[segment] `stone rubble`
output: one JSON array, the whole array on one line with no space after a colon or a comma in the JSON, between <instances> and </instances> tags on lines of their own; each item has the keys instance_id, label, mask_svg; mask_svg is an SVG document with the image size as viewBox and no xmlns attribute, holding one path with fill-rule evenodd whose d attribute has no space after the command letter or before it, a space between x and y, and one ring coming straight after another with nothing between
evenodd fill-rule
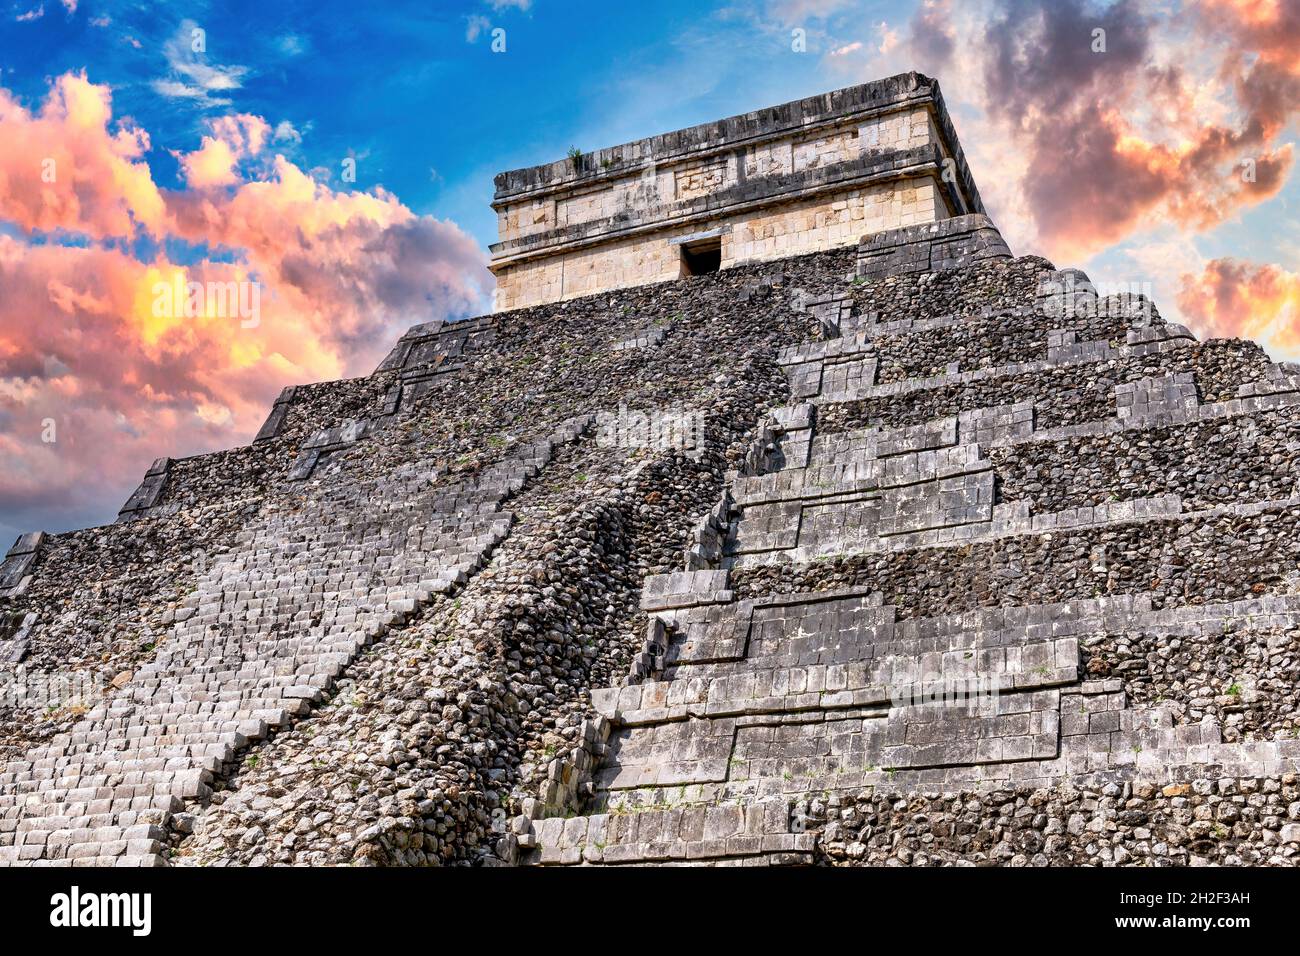
<instances>
[{"instance_id":1,"label":"stone rubble","mask_svg":"<svg viewBox=\"0 0 1300 956\"><path fill-rule=\"evenodd\" d=\"M251 446L154 464L114 525L20 541L0 567L0 658L35 675L85 674L98 688L87 700L0 702L0 862L12 864L273 865L587 864L1076 865L1296 864L1299 857L1300 496L1294 483L1300 377L1247 342L1199 342L1144 303L1092 296L1082 274L1009 254L981 216L937 234L901 231L849 248L407 331L372 377L285 390ZM697 416L699 447L656 443L594 427L622 409ZM943 697L962 682L992 694L956 705Z\"/></svg>"},{"instance_id":2,"label":"stone rubble","mask_svg":"<svg viewBox=\"0 0 1300 956\"><path fill-rule=\"evenodd\" d=\"M1300 747L1293 674L1299 665L1295 479L1289 479L1291 406L1300 403L1292 377L1248 343L1204 343L1136 303L1088 298L1085 276L1055 272L1042 260L989 259L973 253L946 275L919 269L910 284L897 268L834 294L792 303L816 316L821 336L780 352L793 403L761 420L755 444L763 453L733 475L721 556L688 551L684 570L646 579L641 605L652 617L639 667L592 698L603 739L571 762L592 793L585 816L529 804L497 848L506 858L545 865L650 864L1082 865L1297 864L1300 832L1291 824ZM942 311L907 286L961 283ZM1043 289L1077 283L1082 290L1049 315ZM944 701L954 685L993 689L991 699Z\"/></svg>"}]
</instances>

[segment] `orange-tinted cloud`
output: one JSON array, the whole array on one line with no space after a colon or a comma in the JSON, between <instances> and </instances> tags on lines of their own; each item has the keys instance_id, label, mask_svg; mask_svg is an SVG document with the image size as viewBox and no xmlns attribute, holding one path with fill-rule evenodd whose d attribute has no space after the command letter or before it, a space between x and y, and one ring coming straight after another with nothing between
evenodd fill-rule
<instances>
[{"instance_id":1,"label":"orange-tinted cloud","mask_svg":"<svg viewBox=\"0 0 1300 956\"><path fill-rule=\"evenodd\" d=\"M932 0L921 5L910 26L908 48L920 69L961 80L947 86L1010 139L1021 175L1012 183L991 182L990 196L1012 195L1033 226L1032 240L1046 255L1075 262L1152 225L1166 223L1193 230L1207 230L1249 207L1275 196L1295 161L1291 145L1279 141L1285 126L1300 109L1300 6L1292 0L1191 0L1179 11L1126 0L1103 6L1082 0L994 0L961 5Z\"/></svg>"},{"instance_id":2,"label":"orange-tinted cloud","mask_svg":"<svg viewBox=\"0 0 1300 956\"><path fill-rule=\"evenodd\" d=\"M1273 265L1259 265L1228 258L1220 258L1207 263L1201 275L1185 274L1177 300L1181 312L1203 334L1221 337L1241 337L1253 339L1264 345L1276 359L1300 359L1300 276Z\"/></svg>"},{"instance_id":3,"label":"orange-tinted cloud","mask_svg":"<svg viewBox=\"0 0 1300 956\"><path fill-rule=\"evenodd\" d=\"M230 447L252 436L282 386L368 373L407 325L479 310L492 283L477 245L454 224L415 214L387 191L341 192L314 180L282 155L269 155L271 126L261 117L240 114L213 120L195 150L177 154L184 189L160 188L144 159L150 147L146 131L113 120L110 92L79 73L58 77L41 108L29 111L0 88L0 226L0 309L0 523L44 525L109 519L153 458ZM125 241L145 236L189 243L192 253L174 262L163 250L142 258ZM46 157L53 159L54 176L42 175Z\"/></svg>"},{"instance_id":4,"label":"orange-tinted cloud","mask_svg":"<svg viewBox=\"0 0 1300 956\"><path fill-rule=\"evenodd\" d=\"M1229 30L1244 47L1256 52L1262 60L1292 74L1300 74L1300 5L1291 0L1202 0L1197 6L1197 11L1209 28Z\"/></svg>"},{"instance_id":5,"label":"orange-tinted cloud","mask_svg":"<svg viewBox=\"0 0 1300 956\"><path fill-rule=\"evenodd\" d=\"M218 117L209 121L210 135L204 135L200 149L178 156L182 172L188 186L199 189L216 186L228 186L239 182L237 166L242 160L259 154L271 132L269 125L262 118L246 114Z\"/></svg>"},{"instance_id":6,"label":"orange-tinted cloud","mask_svg":"<svg viewBox=\"0 0 1300 956\"><path fill-rule=\"evenodd\" d=\"M140 227L156 233L164 225L164 201L143 158L150 146L147 132L127 124L110 131L111 97L107 88L90 83L83 73L59 76L41 109L34 114L23 108L6 90L0 90L0 217L27 230L75 230L99 239L111 236L134 237Z\"/></svg>"},{"instance_id":7,"label":"orange-tinted cloud","mask_svg":"<svg viewBox=\"0 0 1300 956\"><path fill-rule=\"evenodd\" d=\"M132 484L141 462L162 453L161 444L173 441L180 448L220 447L231 442L232 429L212 426L197 413L200 407L225 407L236 420L257 418L263 370L239 360L240 342L226 322L202 315L192 320L153 314L154 289L171 267L142 263L115 249L34 245L0 235L0 285L6 292L0 311L0 436L8 452L0 479L0 505L6 511L81 499L86 492ZM233 266L211 266L186 270L186 279L233 278ZM309 372L312 356L305 352L290 353L284 371ZM53 443L41 440L51 421L54 427Z\"/></svg>"}]
</instances>

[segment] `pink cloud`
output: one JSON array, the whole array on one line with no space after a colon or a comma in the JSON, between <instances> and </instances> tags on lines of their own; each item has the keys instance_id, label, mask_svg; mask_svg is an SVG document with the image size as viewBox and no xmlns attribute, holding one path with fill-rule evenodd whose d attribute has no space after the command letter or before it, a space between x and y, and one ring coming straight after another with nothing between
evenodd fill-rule
<instances>
[{"instance_id":1,"label":"pink cloud","mask_svg":"<svg viewBox=\"0 0 1300 956\"><path fill-rule=\"evenodd\" d=\"M1202 231L1278 194L1294 161L1292 145L1279 141L1283 130L1300 108L1300 14L1296 3L1207 0L1187 4L1182 16L1130 0L1103 5L1077 0L1001 0L972 4L926 0L910 23L907 47L917 66L943 79L951 97L976 108L981 138L996 140L1015 160L990 178L990 197L1007 197L1030 221L1033 244L1050 256L1075 262L1158 223ZM1104 30L1104 49L1098 48L1096 30ZM1248 159L1252 175L1241 175ZM1008 167L1017 175L1005 182Z\"/></svg>"},{"instance_id":2,"label":"pink cloud","mask_svg":"<svg viewBox=\"0 0 1300 956\"><path fill-rule=\"evenodd\" d=\"M1198 330L1208 335L1224 337L1245 337L1261 342L1276 358L1296 360L1300 354L1300 275L1273 265L1260 265L1229 258L1220 258L1207 263L1201 274L1183 274L1178 299L1179 308Z\"/></svg>"},{"instance_id":3,"label":"pink cloud","mask_svg":"<svg viewBox=\"0 0 1300 956\"><path fill-rule=\"evenodd\" d=\"M134 237L140 227L160 233L165 221L164 201L143 158L150 146L147 132L125 123L110 131L111 95L106 87L91 84L83 74L66 74L58 78L44 104L35 114L23 108L6 90L0 87L0 217L28 230L76 229L98 239L113 236Z\"/></svg>"},{"instance_id":4,"label":"pink cloud","mask_svg":"<svg viewBox=\"0 0 1300 956\"><path fill-rule=\"evenodd\" d=\"M181 169L188 186L195 189L232 185L240 181L236 167L241 161L259 154L271 132L270 126L262 118L245 114L236 114L209 120L210 135L204 135L200 149L179 156Z\"/></svg>"},{"instance_id":5,"label":"pink cloud","mask_svg":"<svg viewBox=\"0 0 1300 956\"><path fill-rule=\"evenodd\" d=\"M462 315L480 309L492 282L479 247L454 224L415 214L387 191L339 192L313 179L282 155L268 155L272 128L262 117L240 114L214 119L195 150L178 154L183 190L160 188L144 159L150 147L148 132L113 118L110 92L79 73L57 78L43 104L30 111L0 88L0 218L21 230L0 237L0 456L0 513L7 515L95 514L107 521L153 458L226 448L250 439L282 386L369 373L405 327L433 317ZM259 291L257 323L222 310L160 307L160 295L178 282L225 283ZM123 251L123 242L144 235L178 239L222 253L218 258L173 262L161 251L145 261ZM54 421L58 441L42 442L42 432Z\"/></svg>"}]
</instances>

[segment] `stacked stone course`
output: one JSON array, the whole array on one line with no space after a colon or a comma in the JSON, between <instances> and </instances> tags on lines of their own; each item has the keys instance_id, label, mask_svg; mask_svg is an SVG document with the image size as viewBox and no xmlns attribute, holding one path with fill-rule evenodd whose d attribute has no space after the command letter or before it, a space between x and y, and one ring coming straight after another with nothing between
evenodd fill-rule
<instances>
[{"instance_id":1,"label":"stacked stone course","mask_svg":"<svg viewBox=\"0 0 1300 956\"><path fill-rule=\"evenodd\" d=\"M715 313L744 284L780 285L769 273L738 274L700 289L640 291L498 319L412 329L371 379L302 388L280 398L258 440L248 448L171 463L155 501L114 526L48 537L39 553L21 546L23 593L11 598L2 645L33 674L78 668L99 678L107 695L48 711L45 705L4 707L8 764L0 786L0 850L11 863L215 862L200 846L229 820L235 791L273 763L276 750L315 735L350 698L338 696L370 666L380 670L367 701L393 695L389 660L432 713L463 704L476 713L441 718L448 736L387 749L358 767L368 786L407 757L444 768L421 782L440 797L416 800L394 829L358 798L353 826L318 820L331 835L259 857L296 862L446 862L481 859L515 787L543 786L549 771L541 755L583 724L571 719L589 667L605 682L627 667L639 579L680 559L693 514L718 496L727 453L761 409L781 397L780 368L764 355L807 331L807 319L764 295L759 334L739 315L718 323ZM518 595L494 583L532 553L541 577L559 579L583 606L608 591L606 562L552 542L594 534L630 566L615 597L581 612L594 622L572 637L569 602L551 610L579 663L571 674L551 666L562 642L519 652L466 647L464 614L475 611L484 643L497 638ZM674 449L600 446L591 427L594 413L625 403L651 410L667 405L700 410L710 446L688 456ZM504 725L475 716L480 704L441 689L477 660L472 697L489 685L506 700ZM530 497L539 514L521 530L502 501ZM79 560L104 583L87 594L69 594ZM255 859L236 850L259 845L245 827L217 860ZM438 661L410 674L408 637ZM440 831L424 850L402 835L427 824ZM511 691L508 675L530 660L542 669ZM497 571L490 555L505 539L518 544ZM354 756L365 751L366 734L339 743ZM95 617L109 622L111 642L85 624ZM224 491L205 485L215 474L232 483ZM634 350L615 347L630 338L650 339ZM558 455L566 477L547 480ZM228 468L231 460L259 461L257 468ZM507 749L495 734L519 736ZM577 562L559 576L555 562ZM644 336L647 324L669 334Z\"/></svg>"},{"instance_id":2,"label":"stacked stone course","mask_svg":"<svg viewBox=\"0 0 1300 956\"><path fill-rule=\"evenodd\" d=\"M284 389L250 446L151 465L114 524L64 534L23 536L0 562L0 659L12 680L0 705L0 863L16 865L778 865L1296 864L1300 857L1300 494L1293 474L1300 447L1300 372L1242 341L1200 342L1141 297L1098 295L1082 273L1011 253L977 205L809 255L731 263L721 273L611 291L465 320L412 326L370 377ZM956 144L945 113L899 119L931 94L905 78L858 89L839 106L886 113L862 127L872 162L896 161L913 138ZM727 120L666 169L683 200L706 211L737 166L712 162ZM828 128L792 148L800 177L816 179L863 160L835 119L835 97L806 104ZM693 447L630 438L616 427L624 411L692 416ZM560 228L512 197L506 212L520 249ZM565 197L582 220L560 238L584 241L606 214L595 193ZM91 692L54 702L21 692L36 679L74 676ZM500 184L515 198L568 174L540 166ZM626 178L646 157L606 152L592 182ZM521 301L556 298L518 272L512 288ZM748 154L756 176L783 160L760 142ZM963 164L953 196L979 197Z\"/></svg>"},{"instance_id":3,"label":"stacked stone course","mask_svg":"<svg viewBox=\"0 0 1300 956\"><path fill-rule=\"evenodd\" d=\"M593 707L609 724L587 818L552 816L535 808L504 843L523 860L547 865L613 863L764 865L816 861L838 864L1294 864L1300 856L1296 775L1300 730L1292 681L1300 660L1294 506L1291 373L1245 342L1200 342L1144 304L1074 295L1064 312L1045 309L1046 290L1064 279L1042 260L971 259L947 277L922 272L926 280L983 288L940 312L895 274L796 302L816 315L820 337L779 353L794 405L770 411L764 467L732 478L726 540L719 559L646 581L641 605L652 615L644 664L623 682L593 693ZM933 706L956 682L998 688L992 700Z\"/></svg>"}]
</instances>

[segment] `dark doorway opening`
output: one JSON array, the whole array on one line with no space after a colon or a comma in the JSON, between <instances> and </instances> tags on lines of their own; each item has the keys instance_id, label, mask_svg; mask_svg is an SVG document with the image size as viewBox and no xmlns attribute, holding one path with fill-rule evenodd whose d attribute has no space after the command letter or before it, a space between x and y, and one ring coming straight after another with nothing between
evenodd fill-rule
<instances>
[{"instance_id":1,"label":"dark doorway opening","mask_svg":"<svg viewBox=\"0 0 1300 956\"><path fill-rule=\"evenodd\" d=\"M721 237L713 237L681 245L682 276L695 276L719 272L721 263Z\"/></svg>"}]
</instances>

